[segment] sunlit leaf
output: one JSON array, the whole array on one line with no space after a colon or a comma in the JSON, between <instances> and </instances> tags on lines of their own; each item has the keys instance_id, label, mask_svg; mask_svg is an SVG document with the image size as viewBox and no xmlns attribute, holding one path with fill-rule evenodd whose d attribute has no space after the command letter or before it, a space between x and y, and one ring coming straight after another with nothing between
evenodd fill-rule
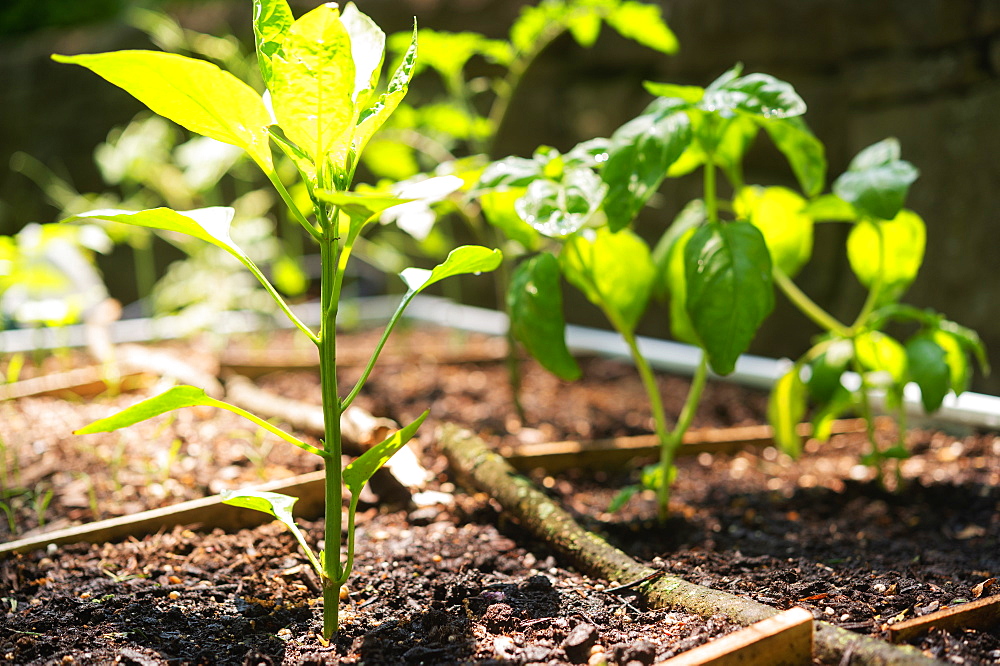
<instances>
[{"instance_id":1,"label":"sunlit leaf","mask_svg":"<svg viewBox=\"0 0 1000 666\"><path fill-rule=\"evenodd\" d=\"M739 355L746 351L758 328L774 307L771 260L762 233L749 222L710 223L697 229L685 248L685 266L687 285L687 310L696 333L704 345L712 370L723 375L732 372Z\"/></svg>"},{"instance_id":2,"label":"sunlit leaf","mask_svg":"<svg viewBox=\"0 0 1000 666\"><path fill-rule=\"evenodd\" d=\"M258 60L259 66L265 85L269 85L271 78L271 57L277 52L288 29L295 20L286 0L254 0L253 23Z\"/></svg>"},{"instance_id":3,"label":"sunlit leaf","mask_svg":"<svg viewBox=\"0 0 1000 666\"><path fill-rule=\"evenodd\" d=\"M355 497L360 494L364 486L379 469L414 436L420 426L429 414L429 410L423 413L412 423L366 451L346 467L343 471L343 483Z\"/></svg>"},{"instance_id":4,"label":"sunlit leaf","mask_svg":"<svg viewBox=\"0 0 1000 666\"><path fill-rule=\"evenodd\" d=\"M695 330L687 309L687 283L685 261L685 249L696 229L696 225L692 225L682 233L667 253L667 271L665 275L666 285L669 292L670 332L672 336L679 341L698 346L703 346Z\"/></svg>"},{"instance_id":5,"label":"sunlit leaf","mask_svg":"<svg viewBox=\"0 0 1000 666\"><path fill-rule=\"evenodd\" d=\"M761 124L779 150L783 153L792 168L802 190L808 196L816 196L822 191L825 185L827 165L824 146L809 129L801 117L764 119Z\"/></svg>"},{"instance_id":6,"label":"sunlit leaf","mask_svg":"<svg viewBox=\"0 0 1000 666\"><path fill-rule=\"evenodd\" d=\"M774 430L774 441L782 451L793 457L800 455L802 450L802 439L797 431L797 427L804 417L807 409L806 394L806 387L800 376L800 366L796 364L777 380L772 388L768 405L768 420Z\"/></svg>"},{"instance_id":7,"label":"sunlit leaf","mask_svg":"<svg viewBox=\"0 0 1000 666\"><path fill-rule=\"evenodd\" d=\"M706 88L705 93L698 106L706 111L719 114L724 117L739 112L759 117L764 119L787 118L803 115L807 106L791 85L768 74L756 73L740 76L741 66L730 70Z\"/></svg>"},{"instance_id":8,"label":"sunlit leaf","mask_svg":"<svg viewBox=\"0 0 1000 666\"><path fill-rule=\"evenodd\" d=\"M328 153L335 166L345 164L354 126L355 112L353 97L356 79L356 70L351 48L350 36L335 4L327 3L303 15L290 26L278 52L272 58L272 84L270 89L275 116L286 137L309 155L316 165L323 164Z\"/></svg>"},{"instance_id":9,"label":"sunlit leaf","mask_svg":"<svg viewBox=\"0 0 1000 666\"><path fill-rule=\"evenodd\" d=\"M955 336L948 332L938 329L930 333L932 339L944 352L944 359L948 368L948 387L958 395L968 389L971 378L971 370L969 360L965 350Z\"/></svg>"},{"instance_id":10,"label":"sunlit leaf","mask_svg":"<svg viewBox=\"0 0 1000 666\"><path fill-rule=\"evenodd\" d=\"M409 46L395 72L389 82L385 93L381 94L375 102L367 109L360 113L354 133L352 148L356 155L361 154L370 139L392 114L397 108L405 96L413 76L417 50L417 30L415 24Z\"/></svg>"},{"instance_id":11,"label":"sunlit leaf","mask_svg":"<svg viewBox=\"0 0 1000 666\"><path fill-rule=\"evenodd\" d=\"M628 229L614 233L604 226L593 232L575 234L566 241L560 254L560 266L566 279L585 294L590 301L601 308L619 331L633 332L646 308L655 276L655 270L648 247L642 239Z\"/></svg>"},{"instance_id":12,"label":"sunlit leaf","mask_svg":"<svg viewBox=\"0 0 1000 666\"><path fill-rule=\"evenodd\" d=\"M340 18L350 37L351 50L355 68L355 81L352 99L356 106L365 104L378 82L381 72L385 51L385 36L383 32L371 18L359 11L352 1L345 6Z\"/></svg>"},{"instance_id":13,"label":"sunlit leaf","mask_svg":"<svg viewBox=\"0 0 1000 666\"><path fill-rule=\"evenodd\" d=\"M69 219L100 219L138 226L185 234L210 243L225 250L243 262L247 257L246 253L235 244L230 235L230 228L235 212L234 208L224 207L211 207L187 211L177 211L167 208L159 208L140 211L131 211L111 209L89 211L74 216Z\"/></svg>"},{"instance_id":14,"label":"sunlit leaf","mask_svg":"<svg viewBox=\"0 0 1000 666\"><path fill-rule=\"evenodd\" d=\"M646 47L665 53L671 54L677 52L679 45L678 40L663 19L661 7L656 4L626 0L617 4L606 16L606 22L621 35Z\"/></svg>"},{"instance_id":15,"label":"sunlit leaf","mask_svg":"<svg viewBox=\"0 0 1000 666\"><path fill-rule=\"evenodd\" d=\"M848 260L854 273L865 287L872 288L878 280L881 286L879 304L896 299L906 290L916 277L923 260L926 237L925 223L916 213L902 209L894 219L882 221L863 220L855 225L848 236L847 245Z\"/></svg>"},{"instance_id":16,"label":"sunlit leaf","mask_svg":"<svg viewBox=\"0 0 1000 666\"><path fill-rule=\"evenodd\" d=\"M163 393L135 404L111 416L101 419L75 431L74 434L80 435L104 432L110 432L133 425L173 410L194 406L208 406L226 410L244 417L288 442L317 455L326 456L323 451L294 437L260 418L234 405L212 398L206 394L204 390L193 386L181 385L172 388Z\"/></svg>"},{"instance_id":17,"label":"sunlit leaf","mask_svg":"<svg viewBox=\"0 0 1000 666\"><path fill-rule=\"evenodd\" d=\"M416 293L435 283L448 277L464 274L494 271L501 262L502 256L501 251L480 246L462 246L451 251L445 261L431 270L415 268L408 268L401 272L400 276L411 292Z\"/></svg>"},{"instance_id":18,"label":"sunlit leaf","mask_svg":"<svg viewBox=\"0 0 1000 666\"><path fill-rule=\"evenodd\" d=\"M525 194L525 187L484 192L479 198L483 214L488 223L500 230L506 238L516 241L528 250L538 249L540 234L520 217L515 210L515 201Z\"/></svg>"},{"instance_id":19,"label":"sunlit leaf","mask_svg":"<svg viewBox=\"0 0 1000 666\"><path fill-rule=\"evenodd\" d=\"M906 377L907 367L907 356L905 348L898 342L889 336L878 331L872 331L858 336L855 341L855 348L858 361L867 372L886 375L893 384L902 385ZM889 384L876 376L871 378L877 383Z\"/></svg>"},{"instance_id":20,"label":"sunlit leaf","mask_svg":"<svg viewBox=\"0 0 1000 666\"><path fill-rule=\"evenodd\" d=\"M507 296L508 311L511 318L510 324L513 334L546 369L563 379L572 380L580 377L581 370L566 346L559 264L555 256L546 252L530 258L518 265L512 277Z\"/></svg>"},{"instance_id":21,"label":"sunlit leaf","mask_svg":"<svg viewBox=\"0 0 1000 666\"><path fill-rule=\"evenodd\" d=\"M219 494L223 503L228 505L255 510L270 515L286 526L295 538L318 574L322 575L323 570L307 543L303 534L296 524L292 512L293 507L298 498L278 493L248 489L224 490Z\"/></svg>"},{"instance_id":22,"label":"sunlit leaf","mask_svg":"<svg viewBox=\"0 0 1000 666\"><path fill-rule=\"evenodd\" d=\"M515 210L527 224L545 236L560 238L576 232L586 224L599 209L607 188L598 175L588 168L578 168L567 171L560 180L536 179L529 184L524 195L515 201Z\"/></svg>"},{"instance_id":23,"label":"sunlit leaf","mask_svg":"<svg viewBox=\"0 0 1000 666\"><path fill-rule=\"evenodd\" d=\"M53 55L55 61L84 66L135 97L156 113L181 125L191 131L244 149L265 172L273 172L273 166L266 127L271 124L270 116L258 93L231 74L208 62L174 54L139 50L123 50L109 53L71 56Z\"/></svg>"},{"instance_id":24,"label":"sunlit leaf","mask_svg":"<svg viewBox=\"0 0 1000 666\"><path fill-rule=\"evenodd\" d=\"M917 179L919 172L911 163L899 159L899 145L896 139L886 139L865 149L854 158L847 171L834 182L833 190L836 195L853 205L864 214L875 218L888 220L895 218L902 208L910 185Z\"/></svg>"},{"instance_id":25,"label":"sunlit leaf","mask_svg":"<svg viewBox=\"0 0 1000 666\"><path fill-rule=\"evenodd\" d=\"M734 202L736 215L749 221L761 231L767 244L773 264L788 276L794 276L810 259L813 246L813 220L803 213L806 203L804 199L790 190L780 187L745 187L738 192Z\"/></svg>"},{"instance_id":26,"label":"sunlit leaf","mask_svg":"<svg viewBox=\"0 0 1000 666\"><path fill-rule=\"evenodd\" d=\"M616 231L628 225L657 190L665 177L669 168L680 156L691 142L691 125L687 114L676 109L672 101L661 98L653 102L641 115L625 124L612 135L607 160L601 169L601 177L608 187L604 208L610 227Z\"/></svg>"}]
</instances>

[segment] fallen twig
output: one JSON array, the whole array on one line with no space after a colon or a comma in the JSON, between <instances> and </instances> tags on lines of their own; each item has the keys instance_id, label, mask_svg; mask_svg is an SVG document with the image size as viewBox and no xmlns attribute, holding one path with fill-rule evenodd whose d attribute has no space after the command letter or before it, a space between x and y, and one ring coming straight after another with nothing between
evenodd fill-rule
<instances>
[{"instance_id":1,"label":"fallen twig","mask_svg":"<svg viewBox=\"0 0 1000 666\"><path fill-rule=\"evenodd\" d=\"M654 570L638 562L600 537L584 529L564 510L520 475L498 454L489 450L481 439L458 427L445 425L440 432L439 442L460 481L487 493L502 505L506 513L548 544L583 572L609 580L632 582L651 575ZM749 625L777 614L777 609L755 601L691 583L670 574L664 574L648 585L639 586L649 605L656 607L677 607L706 617L722 613L739 624ZM815 656L827 663L838 663L846 650L853 650L855 656L870 666L908 665L920 666L941 663L908 646L896 646L881 640L853 633L824 622L815 622Z\"/></svg>"}]
</instances>

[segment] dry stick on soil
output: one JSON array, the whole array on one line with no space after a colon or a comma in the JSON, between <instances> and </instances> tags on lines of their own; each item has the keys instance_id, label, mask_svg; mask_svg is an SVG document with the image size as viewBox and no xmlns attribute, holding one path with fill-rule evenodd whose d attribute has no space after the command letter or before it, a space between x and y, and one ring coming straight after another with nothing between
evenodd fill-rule
<instances>
[{"instance_id":1,"label":"dry stick on soil","mask_svg":"<svg viewBox=\"0 0 1000 666\"><path fill-rule=\"evenodd\" d=\"M444 425L440 433L440 443L460 481L488 493L502 505L506 512L534 534L548 543L578 568L588 574L625 583L651 575L654 571L580 526L569 514L517 473L501 456L489 450L481 439L456 426ZM721 613L740 624L749 625L777 614L777 609L745 598L691 583L670 574L665 574L637 587L652 607L672 606L707 617ZM920 666L941 663L908 646L895 646L880 640L850 632L824 622L816 622L815 655L826 663L837 663L848 650L853 654L852 663L863 663L869 666L909 665Z\"/></svg>"}]
</instances>

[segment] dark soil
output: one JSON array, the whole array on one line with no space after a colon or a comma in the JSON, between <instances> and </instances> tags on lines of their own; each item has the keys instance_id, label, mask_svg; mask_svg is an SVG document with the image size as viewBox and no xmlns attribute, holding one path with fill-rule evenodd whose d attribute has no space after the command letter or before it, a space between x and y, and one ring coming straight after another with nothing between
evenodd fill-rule
<instances>
[{"instance_id":1,"label":"dark soil","mask_svg":"<svg viewBox=\"0 0 1000 666\"><path fill-rule=\"evenodd\" d=\"M606 592L615 582L588 580L565 566L503 516L487 495L458 493L433 442L437 422L460 422L496 444L647 434L651 420L635 370L616 362L588 358L582 382L561 383L530 363L525 365L525 424L513 418L504 366L496 357L498 342L454 333L413 334L399 337L358 402L373 413L405 423L432 406L418 446L441 502L425 506L381 506L373 496L360 512L358 557L341 631L331 646L321 644L317 581L289 534L277 523L229 534L190 527L115 544L56 547L0 561L0 661L17 664L310 664L484 664L653 663L736 628L724 618L703 619L669 609L649 610L626 591ZM725 455L704 453L681 461L670 524L657 526L653 498L640 494L615 516L605 510L616 489L635 480L636 469L532 473L534 478L585 524L634 556L694 582L744 595L779 608L803 605L817 617L861 633L885 637L885 624L1000 591L990 580L1000 574L1000 438L994 433L951 434L915 429L906 438L914 455L901 465L902 487L888 493L859 461L867 446L859 436L841 436L826 444L810 442L804 457L794 462L771 447ZM114 434L75 438L70 431L163 387L85 402L39 396L0 403L4 496L15 529L0 524L3 541L46 529L142 510L318 468L312 456L265 436L226 411L190 409ZM766 395L715 382L708 387L695 427L763 423ZM915 644L949 663L1000 664L1000 628L991 631L935 632ZM261 376L257 384L287 397L318 402L318 380L311 370ZM686 379L660 377L667 412L677 414L686 394ZM460 343L477 362L441 365L438 350ZM361 370L357 365L341 371L347 388ZM361 334L349 349L368 349L373 338ZM320 523L307 524L310 539L321 539ZM213 349L183 356L211 359Z\"/></svg>"}]
</instances>

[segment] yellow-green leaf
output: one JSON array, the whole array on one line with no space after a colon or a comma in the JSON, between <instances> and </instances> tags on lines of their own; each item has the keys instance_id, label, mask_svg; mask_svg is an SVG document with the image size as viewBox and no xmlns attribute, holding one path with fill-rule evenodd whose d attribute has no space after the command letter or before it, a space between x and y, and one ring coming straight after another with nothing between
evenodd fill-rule
<instances>
[{"instance_id":1,"label":"yellow-green leaf","mask_svg":"<svg viewBox=\"0 0 1000 666\"><path fill-rule=\"evenodd\" d=\"M749 220L763 235L774 264L789 277L794 276L810 258L813 245L813 220L803 213L806 203L805 199L788 189L781 187L744 187L738 194L734 202L737 216Z\"/></svg>"},{"instance_id":2,"label":"yellow-green leaf","mask_svg":"<svg viewBox=\"0 0 1000 666\"><path fill-rule=\"evenodd\" d=\"M903 210L891 220L883 221L862 220L855 225L848 237L847 246L848 257L852 270L864 286L871 288L880 280L880 304L898 298L909 286L915 278L923 260L926 238L925 224L920 216L910 210Z\"/></svg>"},{"instance_id":3,"label":"yellow-green leaf","mask_svg":"<svg viewBox=\"0 0 1000 666\"><path fill-rule=\"evenodd\" d=\"M353 98L356 81L356 72L349 33L335 4L329 3L320 6L299 18L289 29L280 49L271 59L272 79L271 93L275 116L286 137L308 154L316 165L324 163L328 154L336 168L344 168L352 134L355 116Z\"/></svg>"},{"instance_id":4,"label":"yellow-green leaf","mask_svg":"<svg viewBox=\"0 0 1000 666\"><path fill-rule=\"evenodd\" d=\"M134 96L156 113L183 126L191 131L244 149L266 173L273 172L273 166L266 127L272 122L260 96L249 86L231 74L208 62L174 54L140 50L124 50L109 53L70 56L52 55L54 61L82 65Z\"/></svg>"}]
</instances>

